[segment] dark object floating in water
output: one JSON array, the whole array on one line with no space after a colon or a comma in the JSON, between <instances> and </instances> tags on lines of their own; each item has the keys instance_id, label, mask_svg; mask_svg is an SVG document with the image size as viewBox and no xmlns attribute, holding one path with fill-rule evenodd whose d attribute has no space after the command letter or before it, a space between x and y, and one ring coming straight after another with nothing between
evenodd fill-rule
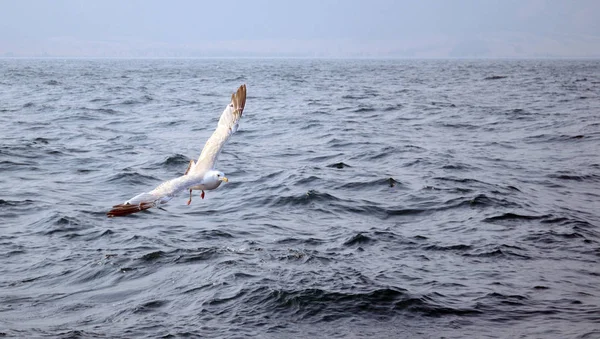
<instances>
[{"instance_id":1,"label":"dark object floating in water","mask_svg":"<svg viewBox=\"0 0 600 339\"><path fill-rule=\"evenodd\" d=\"M448 104L449 103L436 102L438 103L434 102L431 102L431 105L439 105L443 107L452 107L452 108L456 107L456 105L452 103Z\"/></svg>"},{"instance_id":2,"label":"dark object floating in water","mask_svg":"<svg viewBox=\"0 0 600 339\"><path fill-rule=\"evenodd\" d=\"M36 138L33 141L34 144L47 144L49 143L49 139L44 138L40 137Z\"/></svg>"},{"instance_id":3,"label":"dark object floating in water","mask_svg":"<svg viewBox=\"0 0 600 339\"><path fill-rule=\"evenodd\" d=\"M391 177L387 180L390 187L395 187L398 182L394 179Z\"/></svg>"},{"instance_id":4,"label":"dark object floating in water","mask_svg":"<svg viewBox=\"0 0 600 339\"><path fill-rule=\"evenodd\" d=\"M340 163L336 163L328 165L327 166L327 167L332 168L342 169L346 167L351 167L351 166L342 162L338 162Z\"/></svg>"},{"instance_id":5,"label":"dark object floating in water","mask_svg":"<svg viewBox=\"0 0 600 339\"><path fill-rule=\"evenodd\" d=\"M507 78L507 76L493 75L494 76L489 76L484 78L484 80L495 80Z\"/></svg>"}]
</instances>

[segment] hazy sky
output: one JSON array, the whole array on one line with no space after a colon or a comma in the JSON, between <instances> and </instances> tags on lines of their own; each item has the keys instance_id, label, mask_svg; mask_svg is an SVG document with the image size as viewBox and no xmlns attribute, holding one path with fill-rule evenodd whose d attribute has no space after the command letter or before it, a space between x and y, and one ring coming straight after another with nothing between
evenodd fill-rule
<instances>
[{"instance_id":1,"label":"hazy sky","mask_svg":"<svg viewBox=\"0 0 600 339\"><path fill-rule=\"evenodd\" d=\"M35 1L27 0L0 0L0 56L96 56L100 57L241 56L404 57L600 57L600 1L594 0L495 0L404 1L400 0L277 0L180 1L74 0Z\"/></svg>"}]
</instances>

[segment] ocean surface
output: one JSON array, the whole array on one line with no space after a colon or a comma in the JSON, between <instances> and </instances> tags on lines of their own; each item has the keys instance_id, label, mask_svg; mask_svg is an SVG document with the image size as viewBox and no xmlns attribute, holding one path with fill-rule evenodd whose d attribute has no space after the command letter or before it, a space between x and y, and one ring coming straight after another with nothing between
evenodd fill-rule
<instances>
[{"instance_id":1,"label":"ocean surface","mask_svg":"<svg viewBox=\"0 0 600 339\"><path fill-rule=\"evenodd\" d=\"M104 59L0 59L0 336L23 338L219 338L600 338L600 60L381 60L215 59L118 60ZM123 218L106 218L110 207L184 173L190 159L196 159L236 87L246 83L248 96L240 129L225 147L216 166L231 180L201 199L197 191L190 207L185 192L171 200L164 210L154 209Z\"/></svg>"}]
</instances>

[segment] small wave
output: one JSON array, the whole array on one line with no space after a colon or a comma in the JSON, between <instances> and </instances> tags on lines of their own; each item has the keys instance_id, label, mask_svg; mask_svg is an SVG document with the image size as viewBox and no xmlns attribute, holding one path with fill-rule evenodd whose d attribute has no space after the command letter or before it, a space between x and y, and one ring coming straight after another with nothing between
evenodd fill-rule
<instances>
[{"instance_id":1,"label":"small wave","mask_svg":"<svg viewBox=\"0 0 600 339\"><path fill-rule=\"evenodd\" d=\"M499 75L494 75L486 77L485 76L484 80L495 80L504 79L508 77L509 76Z\"/></svg>"},{"instance_id":2,"label":"small wave","mask_svg":"<svg viewBox=\"0 0 600 339\"><path fill-rule=\"evenodd\" d=\"M166 167L170 168L174 167L181 168L181 171L183 175L187 165L189 164L190 160L189 158L181 154L176 154L168 157L161 163L160 164L161 167Z\"/></svg>"},{"instance_id":3,"label":"small wave","mask_svg":"<svg viewBox=\"0 0 600 339\"><path fill-rule=\"evenodd\" d=\"M363 292L357 291L353 293L347 292L328 291L320 288L297 290L273 290L262 301L265 307L273 308L276 313L285 313L301 320L325 321L329 322L336 319L347 318L359 314L366 315L370 314L382 317L392 317L398 313L415 313L433 317L445 315L465 315L482 313L474 309L462 309L449 307L437 304L431 296L416 297L409 295L406 290L394 287L386 287ZM240 293L237 297L247 294L251 295L264 294L264 291L256 291Z\"/></svg>"},{"instance_id":4,"label":"small wave","mask_svg":"<svg viewBox=\"0 0 600 339\"><path fill-rule=\"evenodd\" d=\"M118 111L113 109L107 108L97 108L95 109L88 109L97 112L113 115L122 113Z\"/></svg>"},{"instance_id":5,"label":"small wave","mask_svg":"<svg viewBox=\"0 0 600 339\"><path fill-rule=\"evenodd\" d=\"M27 199L25 200L8 200L0 199L0 206L20 206L33 204L34 202L35 201Z\"/></svg>"},{"instance_id":6,"label":"small wave","mask_svg":"<svg viewBox=\"0 0 600 339\"><path fill-rule=\"evenodd\" d=\"M337 138L333 138L329 140L328 139L327 144L328 146L333 149L338 149L355 145L358 145L362 143L360 143L352 141L345 140Z\"/></svg>"},{"instance_id":7,"label":"small wave","mask_svg":"<svg viewBox=\"0 0 600 339\"><path fill-rule=\"evenodd\" d=\"M526 137L524 140L531 143L550 142L561 142L570 141L572 142L580 140L586 139L585 135L578 134L574 135L567 135L563 134L559 135L547 134L539 134L532 136Z\"/></svg>"},{"instance_id":8,"label":"small wave","mask_svg":"<svg viewBox=\"0 0 600 339\"><path fill-rule=\"evenodd\" d=\"M344 239L343 246L348 247L352 247L356 245L361 246L369 244L373 244L377 242L387 243L395 246L399 245L412 246L418 245L418 242L411 240L405 238L389 230L373 230L375 231L363 232L359 232L353 235L348 238ZM424 240L418 236L413 239L416 240Z\"/></svg>"},{"instance_id":9,"label":"small wave","mask_svg":"<svg viewBox=\"0 0 600 339\"><path fill-rule=\"evenodd\" d=\"M339 188L356 190L357 189L362 189L371 190L376 187L380 187L385 186L392 188L403 184L391 177L384 179L378 179L370 181L361 181L349 182L339 186Z\"/></svg>"},{"instance_id":10,"label":"small wave","mask_svg":"<svg viewBox=\"0 0 600 339\"><path fill-rule=\"evenodd\" d=\"M484 207L506 207L517 208L521 206L514 202L512 202L506 199L500 199L488 196L484 194L480 194L466 201L469 206Z\"/></svg>"},{"instance_id":11,"label":"small wave","mask_svg":"<svg viewBox=\"0 0 600 339\"><path fill-rule=\"evenodd\" d=\"M483 184L488 185L488 184L482 181L476 179L468 178L447 177L434 177L433 179L437 180L454 182L457 183L467 183L472 184L474 183L479 184Z\"/></svg>"},{"instance_id":12,"label":"small wave","mask_svg":"<svg viewBox=\"0 0 600 339\"><path fill-rule=\"evenodd\" d=\"M493 292L477 299L480 301L485 301L486 304L493 304L498 303L508 305L518 306L522 306L526 305L526 302L529 298L527 296L515 294L513 295L509 295L496 292Z\"/></svg>"},{"instance_id":13,"label":"small wave","mask_svg":"<svg viewBox=\"0 0 600 339\"><path fill-rule=\"evenodd\" d=\"M423 247L424 250L429 251L459 251L459 252L463 251L467 251L473 249L473 247L469 245L462 244L459 244L455 245L450 245L446 246L440 245L430 245Z\"/></svg>"},{"instance_id":14,"label":"small wave","mask_svg":"<svg viewBox=\"0 0 600 339\"><path fill-rule=\"evenodd\" d=\"M396 104L394 105L387 106L382 110L385 112L390 112L397 111L403 108L405 106L401 104Z\"/></svg>"},{"instance_id":15,"label":"small wave","mask_svg":"<svg viewBox=\"0 0 600 339\"><path fill-rule=\"evenodd\" d=\"M128 99L120 103L123 105L133 105L141 103L141 102L131 99Z\"/></svg>"},{"instance_id":16,"label":"small wave","mask_svg":"<svg viewBox=\"0 0 600 339\"><path fill-rule=\"evenodd\" d=\"M165 254L165 252L158 250L160 251L149 252L151 253L144 254L141 258L142 261L154 261L164 256Z\"/></svg>"},{"instance_id":17,"label":"small wave","mask_svg":"<svg viewBox=\"0 0 600 339\"><path fill-rule=\"evenodd\" d=\"M523 221L536 220L540 220L550 217L547 215L536 216L534 215L524 215L513 213L505 213L503 214L483 219L484 222L491 222L491 223L499 221Z\"/></svg>"},{"instance_id":18,"label":"small wave","mask_svg":"<svg viewBox=\"0 0 600 339\"><path fill-rule=\"evenodd\" d=\"M295 185L300 186L306 186L315 182L323 180L319 177L315 176L310 176L308 177L304 177L294 182Z\"/></svg>"},{"instance_id":19,"label":"small wave","mask_svg":"<svg viewBox=\"0 0 600 339\"><path fill-rule=\"evenodd\" d=\"M321 289L308 289L292 291L284 290L276 290L269 293L267 299L264 301L267 306L273 307L280 312L284 312L289 313L302 319L319 318L330 321L337 318L342 318L354 314L366 313L387 314L396 310L406 309L418 304L423 305L420 299L409 297L405 290L396 288L382 288L367 292L345 293L328 291Z\"/></svg>"},{"instance_id":20,"label":"small wave","mask_svg":"<svg viewBox=\"0 0 600 339\"><path fill-rule=\"evenodd\" d=\"M359 107L359 108L352 110L352 112L357 113L375 112L376 110L375 108L371 107Z\"/></svg>"},{"instance_id":21,"label":"small wave","mask_svg":"<svg viewBox=\"0 0 600 339\"><path fill-rule=\"evenodd\" d=\"M42 230L40 232L46 235L64 234L65 237L70 238L74 237L79 236L76 232L89 228L90 227L77 218L65 215L59 213L55 213L50 216L42 218L32 223L31 225Z\"/></svg>"},{"instance_id":22,"label":"small wave","mask_svg":"<svg viewBox=\"0 0 600 339\"><path fill-rule=\"evenodd\" d=\"M366 159L370 160L374 160L383 159L392 156L397 152L395 148L391 147L387 147L378 152L367 152L368 158Z\"/></svg>"},{"instance_id":23,"label":"small wave","mask_svg":"<svg viewBox=\"0 0 600 339\"><path fill-rule=\"evenodd\" d=\"M152 301L146 302L140 305L136 306L132 312L132 313L137 314L144 314L154 312L158 311L157 310L166 306L171 302L167 300L154 300Z\"/></svg>"},{"instance_id":24,"label":"small wave","mask_svg":"<svg viewBox=\"0 0 600 339\"><path fill-rule=\"evenodd\" d=\"M287 238L281 239L277 241L278 244L293 245L305 245L314 246L319 245L325 243L325 241L321 239L313 238L291 238Z\"/></svg>"},{"instance_id":25,"label":"small wave","mask_svg":"<svg viewBox=\"0 0 600 339\"><path fill-rule=\"evenodd\" d=\"M441 123L441 126L451 128L463 130L473 130L478 128L480 127L475 125L463 123Z\"/></svg>"},{"instance_id":26,"label":"small wave","mask_svg":"<svg viewBox=\"0 0 600 339\"><path fill-rule=\"evenodd\" d=\"M330 194L326 193L319 192L315 190L310 190L303 195L285 196L274 196L267 198L269 205L274 207L279 206L301 206L309 204L315 202L333 202L340 201L340 199Z\"/></svg>"},{"instance_id":27,"label":"small wave","mask_svg":"<svg viewBox=\"0 0 600 339\"><path fill-rule=\"evenodd\" d=\"M372 97L373 96L365 95L343 95L342 98L343 99L355 100L368 99Z\"/></svg>"},{"instance_id":28,"label":"small wave","mask_svg":"<svg viewBox=\"0 0 600 339\"><path fill-rule=\"evenodd\" d=\"M301 127L300 129L303 130L307 130L312 129L317 127L321 127L323 125L320 123L307 123L307 124Z\"/></svg>"},{"instance_id":29,"label":"small wave","mask_svg":"<svg viewBox=\"0 0 600 339\"><path fill-rule=\"evenodd\" d=\"M56 80L52 80L54 79L46 81L45 80L44 84L47 85L55 86L61 84Z\"/></svg>"},{"instance_id":30,"label":"small wave","mask_svg":"<svg viewBox=\"0 0 600 339\"><path fill-rule=\"evenodd\" d=\"M3 160L1 161L0 162L0 169L5 170L14 169L12 168L18 169L23 166L32 166L36 164L29 162L26 163L22 162L16 162L8 160Z\"/></svg>"},{"instance_id":31,"label":"small wave","mask_svg":"<svg viewBox=\"0 0 600 339\"><path fill-rule=\"evenodd\" d=\"M565 239L571 240L576 239L587 240L586 236L581 233L573 231L574 232L558 232L551 230L547 231L537 232L528 236L523 239L527 241L531 241L536 243L553 244L564 244Z\"/></svg>"},{"instance_id":32,"label":"small wave","mask_svg":"<svg viewBox=\"0 0 600 339\"><path fill-rule=\"evenodd\" d=\"M600 175L592 174L577 175L569 174L551 174L547 177L551 178L570 181L576 181L583 182L587 181L594 182L599 182L600 180Z\"/></svg>"},{"instance_id":33,"label":"small wave","mask_svg":"<svg viewBox=\"0 0 600 339\"><path fill-rule=\"evenodd\" d=\"M363 233L358 233L346 240L343 245L345 246L349 246L365 244L376 241Z\"/></svg>"},{"instance_id":34,"label":"small wave","mask_svg":"<svg viewBox=\"0 0 600 339\"><path fill-rule=\"evenodd\" d=\"M159 179L153 176L140 174L136 172L128 172L124 173L120 173L112 176L106 182L120 182L129 183L137 185L149 184L155 182L159 181Z\"/></svg>"},{"instance_id":35,"label":"small wave","mask_svg":"<svg viewBox=\"0 0 600 339\"><path fill-rule=\"evenodd\" d=\"M341 169L351 167L351 166L343 162L337 162L339 163L334 163L326 166L326 167L333 168Z\"/></svg>"},{"instance_id":36,"label":"small wave","mask_svg":"<svg viewBox=\"0 0 600 339\"><path fill-rule=\"evenodd\" d=\"M196 250L189 250L181 251L178 255L174 260L174 262L182 264L185 263L192 263L200 261L204 261L212 259L219 255L219 251L215 248L201 248Z\"/></svg>"},{"instance_id":37,"label":"small wave","mask_svg":"<svg viewBox=\"0 0 600 339\"><path fill-rule=\"evenodd\" d=\"M100 233L98 237L101 237L113 235L115 232L109 229L106 230ZM101 214L104 215L104 213Z\"/></svg>"},{"instance_id":38,"label":"small wave","mask_svg":"<svg viewBox=\"0 0 600 339\"><path fill-rule=\"evenodd\" d=\"M49 144L50 140L51 139L40 137L38 137L33 140L34 145L35 144L41 144L45 145Z\"/></svg>"},{"instance_id":39,"label":"small wave","mask_svg":"<svg viewBox=\"0 0 600 339\"><path fill-rule=\"evenodd\" d=\"M525 254L524 255L525 249L516 246L504 245L499 245L491 248L475 249L468 253L463 254L464 256L471 257L480 257L482 258L489 257L491 258L500 257L508 259L531 259L531 257Z\"/></svg>"},{"instance_id":40,"label":"small wave","mask_svg":"<svg viewBox=\"0 0 600 339\"><path fill-rule=\"evenodd\" d=\"M449 164L442 166L442 169L450 170L463 171L475 170L478 168L474 166L464 163L452 163L454 164Z\"/></svg>"},{"instance_id":41,"label":"small wave","mask_svg":"<svg viewBox=\"0 0 600 339\"><path fill-rule=\"evenodd\" d=\"M94 98L89 101L90 103L103 102L108 102L109 100L110 99L102 98Z\"/></svg>"},{"instance_id":42,"label":"small wave","mask_svg":"<svg viewBox=\"0 0 600 339\"><path fill-rule=\"evenodd\" d=\"M301 261L304 263L308 262L309 260L314 258L314 256L310 254L313 251L303 250L299 250L289 249L288 252L282 255L277 255L277 259L281 261ZM329 261L328 259L321 257L319 258L321 259L325 259L325 262Z\"/></svg>"},{"instance_id":43,"label":"small wave","mask_svg":"<svg viewBox=\"0 0 600 339\"><path fill-rule=\"evenodd\" d=\"M452 103L442 102L431 102L431 105L440 107L449 108L455 108L456 106L456 105Z\"/></svg>"},{"instance_id":44,"label":"small wave","mask_svg":"<svg viewBox=\"0 0 600 339\"><path fill-rule=\"evenodd\" d=\"M232 78L225 79L225 82L236 82L245 81L246 78L243 76L242 75Z\"/></svg>"},{"instance_id":45,"label":"small wave","mask_svg":"<svg viewBox=\"0 0 600 339\"><path fill-rule=\"evenodd\" d=\"M427 211L426 209L417 209L413 208L399 209L388 209L368 204L364 204L359 206L345 206L342 208L340 208L340 212L344 213L354 213L358 214L374 216L379 218L383 220L394 217L419 215Z\"/></svg>"}]
</instances>

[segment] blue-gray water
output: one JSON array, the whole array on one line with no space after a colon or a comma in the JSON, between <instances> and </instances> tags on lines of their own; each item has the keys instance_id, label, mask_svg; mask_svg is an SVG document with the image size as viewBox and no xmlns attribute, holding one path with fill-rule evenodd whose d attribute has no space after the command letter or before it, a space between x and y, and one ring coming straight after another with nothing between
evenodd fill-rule
<instances>
[{"instance_id":1,"label":"blue-gray water","mask_svg":"<svg viewBox=\"0 0 600 339\"><path fill-rule=\"evenodd\" d=\"M200 60L28 60L0 59L0 336L29 338L236 337L256 336L271 338L325 337L490 338L599 338L600 330L600 61L536 61ZM190 207L185 193L173 199L164 211L155 209L125 218L106 218L108 208L185 172L189 159L197 157L234 90L246 82L249 96L239 130L225 147L217 167L231 179L201 200L197 192Z\"/></svg>"}]
</instances>

